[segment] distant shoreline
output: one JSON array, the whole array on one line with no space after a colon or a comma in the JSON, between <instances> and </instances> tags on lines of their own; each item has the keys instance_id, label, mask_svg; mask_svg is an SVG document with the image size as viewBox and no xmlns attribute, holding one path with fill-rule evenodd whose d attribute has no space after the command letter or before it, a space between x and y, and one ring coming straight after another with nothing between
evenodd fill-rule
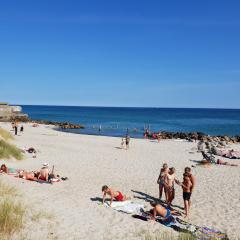
<instances>
[{"instance_id":1,"label":"distant shoreline","mask_svg":"<svg viewBox=\"0 0 240 240\"><path fill-rule=\"evenodd\" d=\"M73 107L90 108L114 108L131 109L174 109L183 109L192 110L196 109L201 110L240 110L240 108L225 108L207 107L152 107L128 106L92 106L82 105L84 106L78 105L51 105L37 104L31 105L33 104L11 104L14 106L27 106L48 107Z\"/></svg>"}]
</instances>

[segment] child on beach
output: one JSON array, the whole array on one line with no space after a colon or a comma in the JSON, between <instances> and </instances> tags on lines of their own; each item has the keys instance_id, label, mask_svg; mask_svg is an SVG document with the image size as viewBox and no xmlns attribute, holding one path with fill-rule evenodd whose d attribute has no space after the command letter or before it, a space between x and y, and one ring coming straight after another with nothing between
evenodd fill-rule
<instances>
[{"instance_id":1,"label":"child on beach","mask_svg":"<svg viewBox=\"0 0 240 240\"><path fill-rule=\"evenodd\" d=\"M188 217L189 215L190 205L191 191L192 187L192 183L190 178L188 174L184 173L183 176L183 182L181 183L177 181L177 182L181 187L182 185L183 193L184 207L185 213L185 217Z\"/></svg>"},{"instance_id":2,"label":"child on beach","mask_svg":"<svg viewBox=\"0 0 240 240\"><path fill-rule=\"evenodd\" d=\"M106 195L109 195L111 197L110 202L110 207L114 198L117 201L125 201L130 199L130 198L124 195L119 191L115 191L107 186L105 184L102 188L103 196L102 203L104 204L106 197Z\"/></svg>"},{"instance_id":3,"label":"child on beach","mask_svg":"<svg viewBox=\"0 0 240 240\"><path fill-rule=\"evenodd\" d=\"M121 143L121 149L125 148L124 147L124 138L122 138Z\"/></svg>"},{"instance_id":4,"label":"child on beach","mask_svg":"<svg viewBox=\"0 0 240 240\"><path fill-rule=\"evenodd\" d=\"M159 200L161 200L162 196L163 188L165 193L165 198L167 199L166 187L165 189L164 185L165 187L165 177L167 173L168 175L169 170L168 165L165 163L164 163L160 171L159 178L158 176L157 184L159 184Z\"/></svg>"}]
</instances>

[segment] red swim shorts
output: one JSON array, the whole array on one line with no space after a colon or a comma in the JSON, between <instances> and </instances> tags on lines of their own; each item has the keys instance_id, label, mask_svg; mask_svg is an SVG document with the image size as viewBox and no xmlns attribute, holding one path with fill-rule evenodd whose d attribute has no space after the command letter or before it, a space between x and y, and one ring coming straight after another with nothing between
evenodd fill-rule
<instances>
[{"instance_id":1,"label":"red swim shorts","mask_svg":"<svg viewBox=\"0 0 240 240\"><path fill-rule=\"evenodd\" d=\"M117 196L114 198L118 201L123 201L123 197L124 198L121 192L117 192L119 193L118 196Z\"/></svg>"}]
</instances>

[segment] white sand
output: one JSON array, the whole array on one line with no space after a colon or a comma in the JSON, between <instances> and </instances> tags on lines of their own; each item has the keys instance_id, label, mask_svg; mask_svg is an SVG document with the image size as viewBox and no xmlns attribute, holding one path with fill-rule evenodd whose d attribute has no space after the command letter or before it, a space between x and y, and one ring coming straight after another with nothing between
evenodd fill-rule
<instances>
[{"instance_id":1,"label":"white sand","mask_svg":"<svg viewBox=\"0 0 240 240\"><path fill-rule=\"evenodd\" d=\"M196 147L196 143L191 143L169 140L158 142L140 139L131 139L129 151L119 149L121 140L118 138L81 135L59 132L54 130L50 127L41 125L37 129L26 123L24 134L16 137L14 143L19 147L33 147L39 150L36 160L26 153L24 161L1 161L12 167L30 170L36 170L40 168L42 163L47 162L51 165L55 165L56 172L63 176L67 176L69 180L51 185L21 180L11 176L1 175L0 178L15 186L23 193L25 198L37 209L43 209L55 215L54 219L50 220L49 228L44 228L43 223L39 223L36 236L36 226L28 229L29 240L33 235L35 239L60 239L141 239L138 234L145 229L151 231L158 230L174 232L156 222L146 222L134 219L129 215L99 206L96 201L92 201L91 198L101 197L101 186L106 184L132 197L135 196L144 197L144 193L154 197L158 197L158 187L156 183L161 165L165 162L177 169L177 177L181 180L184 167L196 164L189 160L202 160L201 154L197 153L192 154L188 153L192 147ZM239 218L240 214L240 167L212 166L208 168L201 167L193 168L193 173L198 181L192 198L193 204L189 221L198 225L212 227L227 232L231 239L240 236ZM182 191L180 187L176 186L176 197L173 205L183 206ZM10 124L1 122L0 126L10 131ZM136 202L145 203L149 209L149 204L142 199L135 198ZM240 160L225 160L227 161L240 164ZM131 190L142 192L142 194L135 193ZM239 146L233 146L239 150Z\"/></svg>"}]
</instances>

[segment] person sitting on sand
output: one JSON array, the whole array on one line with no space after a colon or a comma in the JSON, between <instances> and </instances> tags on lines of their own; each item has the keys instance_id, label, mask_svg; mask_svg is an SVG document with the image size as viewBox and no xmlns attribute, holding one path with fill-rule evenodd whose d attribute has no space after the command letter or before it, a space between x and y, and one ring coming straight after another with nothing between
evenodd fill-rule
<instances>
[{"instance_id":1,"label":"person sitting on sand","mask_svg":"<svg viewBox=\"0 0 240 240\"><path fill-rule=\"evenodd\" d=\"M161 200L162 196L163 188L165 193L165 197L167 200L167 197L166 188L164 187L165 183L164 185L165 180L163 179L165 179L165 175L168 174L169 170L168 165L165 163L164 163L160 171L159 178L158 176L157 184L159 184L159 200Z\"/></svg>"},{"instance_id":2,"label":"person sitting on sand","mask_svg":"<svg viewBox=\"0 0 240 240\"><path fill-rule=\"evenodd\" d=\"M49 175L49 167L48 163L44 163L42 166L42 167L39 172L38 179L39 180L48 181Z\"/></svg>"},{"instance_id":3,"label":"person sitting on sand","mask_svg":"<svg viewBox=\"0 0 240 240\"><path fill-rule=\"evenodd\" d=\"M171 210L162 206L162 205L156 202L150 202L150 204L153 208L150 212L152 216L151 215L151 220L156 220L156 217L159 216L164 218L165 219L169 219L173 215L178 214L175 210Z\"/></svg>"},{"instance_id":4,"label":"person sitting on sand","mask_svg":"<svg viewBox=\"0 0 240 240\"><path fill-rule=\"evenodd\" d=\"M189 204L191 196L191 190L192 184L188 174L184 173L186 174L183 174L183 181L182 183L178 181L176 181L181 187L182 185L183 193L184 207L185 213L185 217L188 217L189 216L190 204Z\"/></svg>"},{"instance_id":5,"label":"person sitting on sand","mask_svg":"<svg viewBox=\"0 0 240 240\"><path fill-rule=\"evenodd\" d=\"M104 204L106 197L106 195L109 195L111 197L110 202L110 207L114 198L117 201L125 201L130 199L130 198L124 195L119 191L115 191L107 186L105 184L102 188L103 196L102 203Z\"/></svg>"}]
</instances>

